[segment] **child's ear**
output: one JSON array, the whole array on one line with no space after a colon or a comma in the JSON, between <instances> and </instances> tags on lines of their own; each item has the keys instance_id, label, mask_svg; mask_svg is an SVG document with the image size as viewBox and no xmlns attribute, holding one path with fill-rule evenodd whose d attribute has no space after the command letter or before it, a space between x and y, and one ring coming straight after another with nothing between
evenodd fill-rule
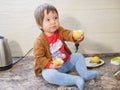
<instances>
[{"instance_id":1,"label":"child's ear","mask_svg":"<svg viewBox=\"0 0 120 90\"><path fill-rule=\"evenodd\" d=\"M43 30L42 26L38 25L39 29L43 31Z\"/></svg>"},{"instance_id":2,"label":"child's ear","mask_svg":"<svg viewBox=\"0 0 120 90\"><path fill-rule=\"evenodd\" d=\"M38 25L39 28L42 29L42 26Z\"/></svg>"}]
</instances>

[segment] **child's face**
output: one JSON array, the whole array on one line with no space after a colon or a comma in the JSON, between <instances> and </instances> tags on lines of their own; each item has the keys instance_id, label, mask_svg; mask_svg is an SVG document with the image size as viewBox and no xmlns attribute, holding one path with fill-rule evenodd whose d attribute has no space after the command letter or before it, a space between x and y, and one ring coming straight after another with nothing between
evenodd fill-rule
<instances>
[{"instance_id":1,"label":"child's face","mask_svg":"<svg viewBox=\"0 0 120 90\"><path fill-rule=\"evenodd\" d=\"M45 9L44 14L43 23L42 28L45 34L49 36L53 35L54 33L59 27L60 26L58 14L54 11L50 11L47 15L47 11Z\"/></svg>"}]
</instances>

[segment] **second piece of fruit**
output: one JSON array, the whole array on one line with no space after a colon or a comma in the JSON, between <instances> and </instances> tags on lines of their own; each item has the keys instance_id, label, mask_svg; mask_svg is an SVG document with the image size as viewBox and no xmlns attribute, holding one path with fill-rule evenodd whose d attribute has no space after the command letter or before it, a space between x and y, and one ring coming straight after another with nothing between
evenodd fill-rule
<instances>
[{"instance_id":1,"label":"second piece of fruit","mask_svg":"<svg viewBox=\"0 0 120 90\"><path fill-rule=\"evenodd\" d=\"M73 38L76 39L80 39L81 35L82 35L82 31L78 30L77 31L73 31Z\"/></svg>"},{"instance_id":2,"label":"second piece of fruit","mask_svg":"<svg viewBox=\"0 0 120 90\"><path fill-rule=\"evenodd\" d=\"M51 62L53 63L51 64L56 64L63 65L64 61L62 59L58 58L57 58Z\"/></svg>"},{"instance_id":3,"label":"second piece of fruit","mask_svg":"<svg viewBox=\"0 0 120 90\"><path fill-rule=\"evenodd\" d=\"M99 57L97 56L95 56L91 58L90 63L100 63L101 62Z\"/></svg>"}]
</instances>

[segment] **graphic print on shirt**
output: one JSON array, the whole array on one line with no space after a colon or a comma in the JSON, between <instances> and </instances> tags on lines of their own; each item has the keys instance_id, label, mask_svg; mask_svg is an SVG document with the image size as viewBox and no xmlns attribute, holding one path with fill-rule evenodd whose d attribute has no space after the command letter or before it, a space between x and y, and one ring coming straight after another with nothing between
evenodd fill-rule
<instances>
[{"instance_id":1,"label":"graphic print on shirt","mask_svg":"<svg viewBox=\"0 0 120 90\"><path fill-rule=\"evenodd\" d=\"M60 48L61 48L63 44L61 40L59 39L57 39L55 43L50 43L50 51L52 55L52 59L55 60L53 59L59 58L64 59L66 56L64 53L60 52Z\"/></svg>"}]
</instances>

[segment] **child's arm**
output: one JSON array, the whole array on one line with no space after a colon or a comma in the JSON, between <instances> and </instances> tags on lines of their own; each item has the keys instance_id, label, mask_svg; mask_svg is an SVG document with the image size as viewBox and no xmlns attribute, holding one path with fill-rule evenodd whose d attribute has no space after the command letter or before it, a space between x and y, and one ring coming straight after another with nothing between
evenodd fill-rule
<instances>
[{"instance_id":1,"label":"child's arm","mask_svg":"<svg viewBox=\"0 0 120 90\"><path fill-rule=\"evenodd\" d=\"M62 38L62 40L67 41L71 41L77 43L81 42L84 38L84 33L81 34L80 38L74 38L73 36L74 30L65 29L61 27L60 27L58 31L60 35Z\"/></svg>"},{"instance_id":2,"label":"child's arm","mask_svg":"<svg viewBox=\"0 0 120 90\"><path fill-rule=\"evenodd\" d=\"M40 40L41 39L37 39L35 42L34 47L34 52L33 50L35 61L35 65L34 69L35 67L35 72L36 76L39 76L39 74L42 70L43 69L46 67L47 63L51 61L50 55L46 54L47 53L45 47L44 49L45 45L42 44Z\"/></svg>"}]
</instances>

